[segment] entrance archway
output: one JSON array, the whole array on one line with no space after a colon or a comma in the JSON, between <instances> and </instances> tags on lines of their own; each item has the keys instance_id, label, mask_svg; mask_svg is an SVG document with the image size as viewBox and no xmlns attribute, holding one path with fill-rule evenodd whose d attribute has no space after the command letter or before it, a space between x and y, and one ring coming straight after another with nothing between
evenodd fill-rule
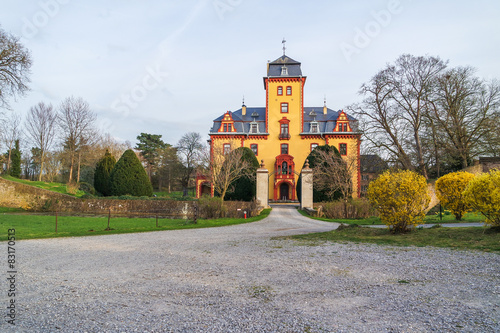
<instances>
[{"instance_id":1,"label":"entrance archway","mask_svg":"<svg viewBox=\"0 0 500 333\"><path fill-rule=\"evenodd\" d=\"M288 183L284 182L282 183L281 183L279 188L280 190L280 195L279 199L282 200L288 200L290 199L289 192L290 192L289 189L290 188Z\"/></svg>"}]
</instances>

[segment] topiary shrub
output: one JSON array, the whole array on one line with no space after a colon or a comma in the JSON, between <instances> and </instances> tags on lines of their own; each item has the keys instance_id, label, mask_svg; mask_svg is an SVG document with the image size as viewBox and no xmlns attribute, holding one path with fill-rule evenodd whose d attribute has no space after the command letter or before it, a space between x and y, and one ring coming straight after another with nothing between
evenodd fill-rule
<instances>
[{"instance_id":1,"label":"topiary shrub","mask_svg":"<svg viewBox=\"0 0 500 333\"><path fill-rule=\"evenodd\" d=\"M486 222L494 227L500 227L500 170L492 170L488 173L485 173L477 176L470 181L463 193L465 200L469 202L471 206L485 216Z\"/></svg>"},{"instance_id":2,"label":"topiary shrub","mask_svg":"<svg viewBox=\"0 0 500 333\"><path fill-rule=\"evenodd\" d=\"M425 211L430 201L426 179L422 176L413 171L405 170L394 171L388 170L381 175L375 180L370 183L367 194L370 202L374 208L378 211L381 219L394 233L405 232L419 224L422 224L425 215Z\"/></svg>"},{"instance_id":3,"label":"topiary shrub","mask_svg":"<svg viewBox=\"0 0 500 333\"><path fill-rule=\"evenodd\" d=\"M94 187L96 191L100 193L104 196L111 196L110 179L110 175L112 170L116 163L116 159L110 154L108 150L106 150L105 154L99 161L96 166L94 177Z\"/></svg>"},{"instance_id":4,"label":"topiary shrub","mask_svg":"<svg viewBox=\"0 0 500 333\"><path fill-rule=\"evenodd\" d=\"M147 175L145 170L133 150L130 149L125 151L114 167L110 175L110 184L111 194L114 196L128 195L137 196L152 196L153 192L152 186Z\"/></svg>"},{"instance_id":5,"label":"topiary shrub","mask_svg":"<svg viewBox=\"0 0 500 333\"><path fill-rule=\"evenodd\" d=\"M464 199L463 192L469 183L474 177L474 175L468 172L454 172L443 176L436 181L435 188L437 197L444 206L452 212L457 220L461 220L464 214L472 209L469 201Z\"/></svg>"},{"instance_id":6,"label":"topiary shrub","mask_svg":"<svg viewBox=\"0 0 500 333\"><path fill-rule=\"evenodd\" d=\"M251 149L247 147L240 147L235 150L242 150L242 159L248 162L250 166L245 174L253 175L250 177L244 176L237 179L230 184L228 191L225 196L223 200L246 201L252 201L256 194L256 172L260 165L255 155Z\"/></svg>"}]
</instances>

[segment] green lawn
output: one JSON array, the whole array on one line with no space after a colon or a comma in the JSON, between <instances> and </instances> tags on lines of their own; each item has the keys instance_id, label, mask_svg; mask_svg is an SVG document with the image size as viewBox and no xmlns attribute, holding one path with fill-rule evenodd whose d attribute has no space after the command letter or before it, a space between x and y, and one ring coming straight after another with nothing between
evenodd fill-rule
<instances>
[{"instance_id":1,"label":"green lawn","mask_svg":"<svg viewBox=\"0 0 500 333\"><path fill-rule=\"evenodd\" d=\"M425 218L425 224L461 223L484 222L484 218L481 214L472 212L464 215L462 221L456 220L453 214L446 215L442 215L442 221L438 215L427 215ZM370 225L383 225L382 221L377 217L372 217L365 219L333 219L313 217L309 215L304 211L298 210L302 215L313 219L330 222L335 222L347 224Z\"/></svg>"},{"instance_id":2,"label":"green lawn","mask_svg":"<svg viewBox=\"0 0 500 333\"><path fill-rule=\"evenodd\" d=\"M22 179L20 179L6 175L1 177L8 180L17 182L44 189L52 191L77 197L82 197L85 193L84 191L78 190L74 193L69 193L66 184L59 183L53 182L33 181Z\"/></svg>"},{"instance_id":3,"label":"green lawn","mask_svg":"<svg viewBox=\"0 0 500 333\"><path fill-rule=\"evenodd\" d=\"M457 249L470 249L491 252L500 252L500 235L499 228L478 227L458 228L444 228L446 227L423 229L417 229L411 232L404 234L392 234L388 229L384 229L364 227L356 227L352 225L341 230L336 230L328 232L284 237L280 237L302 241L304 245L317 245L326 242L331 242L344 243L348 242L361 243L369 243L398 246L414 246L423 247L427 246L440 247L445 247Z\"/></svg>"},{"instance_id":4,"label":"green lawn","mask_svg":"<svg viewBox=\"0 0 500 333\"><path fill-rule=\"evenodd\" d=\"M179 219L158 219L159 227L156 227L156 218L127 218L121 217L111 218L110 223L111 230L106 230L108 221L107 217L90 217L58 216L58 233L55 232L55 216L27 214L0 214L0 230L4 230L0 236L0 240L7 240L7 230L14 228L17 240L28 239L83 236L141 232L181 229L215 227L246 223L260 220L268 216L272 209L266 209L258 216L246 219L236 218L224 218L212 220L198 220L197 225L190 221Z\"/></svg>"}]
</instances>

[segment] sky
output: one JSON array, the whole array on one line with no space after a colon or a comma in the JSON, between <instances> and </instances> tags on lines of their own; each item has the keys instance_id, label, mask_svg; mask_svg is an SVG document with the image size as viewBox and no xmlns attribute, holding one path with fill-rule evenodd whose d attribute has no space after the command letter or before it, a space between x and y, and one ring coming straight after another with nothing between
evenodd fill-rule
<instances>
[{"instance_id":1,"label":"sky","mask_svg":"<svg viewBox=\"0 0 500 333\"><path fill-rule=\"evenodd\" d=\"M21 37L21 42L31 51L33 60L30 89L24 97L11 101L12 111L25 115L31 107L42 101L57 106L68 96L83 97L97 115L97 127L119 140L136 144L136 137L142 132L161 135L165 142L175 145L182 135L189 132L199 132L206 140L213 120L228 110L235 111L241 107L243 97L247 107L265 106L265 92L262 79L266 74L266 63L281 57L284 37L287 55L302 63L302 72L307 78L304 97L304 106L322 106L325 97L329 108L338 110L360 101L359 88L388 63L393 62L402 54L439 56L453 66L474 66L477 70L477 75L486 79L500 79L500 1L378 0L351 1L241 0L154 0L146 1L118 0L60 0L14 1L0 0L0 28Z\"/></svg>"}]
</instances>

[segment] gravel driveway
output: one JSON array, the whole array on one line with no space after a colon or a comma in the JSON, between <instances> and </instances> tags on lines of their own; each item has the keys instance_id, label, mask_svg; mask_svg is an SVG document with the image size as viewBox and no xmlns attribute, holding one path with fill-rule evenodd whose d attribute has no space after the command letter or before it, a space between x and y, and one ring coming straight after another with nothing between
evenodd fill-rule
<instances>
[{"instance_id":1,"label":"gravel driveway","mask_svg":"<svg viewBox=\"0 0 500 333\"><path fill-rule=\"evenodd\" d=\"M273 236L325 231L335 228L336 224L312 220L299 216L294 207L276 206L267 219L249 224L207 229L167 231L133 234L21 241L16 244L18 267L16 329L21 332L432 332L500 332L500 256L496 254L431 248L404 248L346 243L310 245L290 240L271 240ZM2 319L0 330L9 332L12 327ZM7 303L6 292L2 292L2 309Z\"/></svg>"}]
</instances>

